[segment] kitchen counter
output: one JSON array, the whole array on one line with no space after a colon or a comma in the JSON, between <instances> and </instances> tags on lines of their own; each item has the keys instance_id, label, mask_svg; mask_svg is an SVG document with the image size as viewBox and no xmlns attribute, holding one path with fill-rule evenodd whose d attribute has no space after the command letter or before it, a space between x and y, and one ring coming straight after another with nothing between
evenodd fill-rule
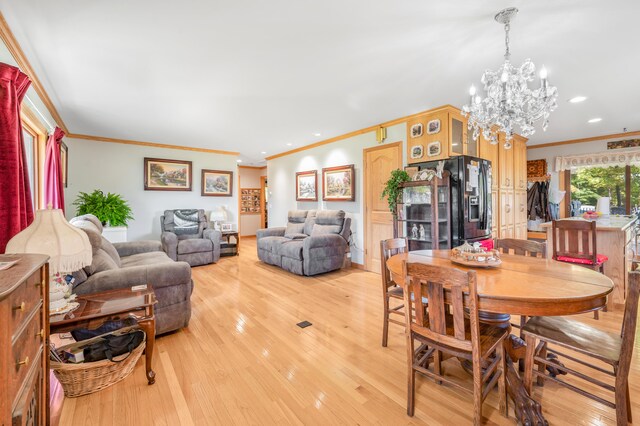
<instances>
[{"instance_id":1,"label":"kitchen counter","mask_svg":"<svg viewBox=\"0 0 640 426\"><path fill-rule=\"evenodd\" d=\"M605 255L610 259L604 264L604 274L614 281L614 289L608 300L608 306L612 309L618 305L624 304L626 295L626 287L628 278L627 272L630 268L630 264L633 257L635 240L635 229L634 225L638 220L636 216L614 216L596 218L597 248L598 253ZM547 258L553 258L552 227L552 222L547 222L539 225L547 231ZM563 220L584 220L580 216Z\"/></svg>"},{"instance_id":2,"label":"kitchen counter","mask_svg":"<svg viewBox=\"0 0 640 426\"><path fill-rule=\"evenodd\" d=\"M609 231L625 231L631 227L637 220L636 216L613 215L608 217L602 217L595 219L596 225L598 230ZM553 222L545 222L540 225L541 228L551 228ZM565 220L586 220L580 217L571 217L573 218L562 219Z\"/></svg>"}]
</instances>

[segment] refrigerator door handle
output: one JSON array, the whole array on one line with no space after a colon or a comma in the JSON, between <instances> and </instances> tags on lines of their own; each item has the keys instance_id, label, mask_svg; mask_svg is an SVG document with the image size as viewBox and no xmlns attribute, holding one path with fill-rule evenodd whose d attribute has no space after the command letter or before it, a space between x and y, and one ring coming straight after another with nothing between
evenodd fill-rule
<instances>
[{"instance_id":1,"label":"refrigerator door handle","mask_svg":"<svg viewBox=\"0 0 640 426\"><path fill-rule=\"evenodd\" d=\"M487 184L487 171L485 166L482 162L480 167L481 179L480 178L481 185L480 191L481 207L480 205L481 216L480 225L483 229L487 229L487 219L488 213L487 209L488 205L487 198L488 191Z\"/></svg>"}]
</instances>

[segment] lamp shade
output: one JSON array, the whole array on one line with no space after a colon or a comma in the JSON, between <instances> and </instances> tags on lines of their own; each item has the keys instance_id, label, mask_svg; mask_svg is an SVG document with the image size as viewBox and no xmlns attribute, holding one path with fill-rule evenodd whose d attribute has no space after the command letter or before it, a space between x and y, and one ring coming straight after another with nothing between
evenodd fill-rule
<instances>
[{"instance_id":1,"label":"lamp shade","mask_svg":"<svg viewBox=\"0 0 640 426\"><path fill-rule=\"evenodd\" d=\"M12 238L6 246L6 253L27 253L44 254L50 256L49 265L51 274L62 272L73 272L91 264L92 260L92 250L90 242L85 232L71 225L65 218L60 209L44 209L36 211L35 218L32 224Z\"/></svg>"},{"instance_id":2,"label":"lamp shade","mask_svg":"<svg viewBox=\"0 0 640 426\"><path fill-rule=\"evenodd\" d=\"M224 222L228 220L228 214L225 208L222 206L215 210L212 210L210 214L210 220L217 222Z\"/></svg>"}]
</instances>

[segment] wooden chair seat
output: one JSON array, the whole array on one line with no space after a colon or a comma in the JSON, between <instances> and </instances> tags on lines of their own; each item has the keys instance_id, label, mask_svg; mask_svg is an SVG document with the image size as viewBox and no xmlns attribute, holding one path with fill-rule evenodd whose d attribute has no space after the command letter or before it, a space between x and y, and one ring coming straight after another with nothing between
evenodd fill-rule
<instances>
[{"instance_id":1,"label":"wooden chair seat","mask_svg":"<svg viewBox=\"0 0 640 426\"><path fill-rule=\"evenodd\" d=\"M481 358L486 358L495 350L497 345L507 337L509 333L508 329L489 325L484 323L479 323L479 332L480 352ZM437 347L440 349L449 352L456 352L456 356L471 360L472 358L472 352L450 347L445 344L431 342L428 345ZM446 334L449 336L455 336L454 319L452 315L446 313ZM464 319L465 340L471 341L471 327L469 319ZM424 324L424 328L430 328L429 317L425 317ZM415 336L416 340L426 342L426 339L421 339L422 335L416 334ZM412 331L419 331L419 326L412 326Z\"/></svg>"},{"instance_id":2,"label":"wooden chair seat","mask_svg":"<svg viewBox=\"0 0 640 426\"><path fill-rule=\"evenodd\" d=\"M530 335L549 343L564 347L600 360L612 365L617 365L621 353L622 339L619 334L607 332L575 320L562 317L531 317L522 329L524 335Z\"/></svg>"}]
</instances>

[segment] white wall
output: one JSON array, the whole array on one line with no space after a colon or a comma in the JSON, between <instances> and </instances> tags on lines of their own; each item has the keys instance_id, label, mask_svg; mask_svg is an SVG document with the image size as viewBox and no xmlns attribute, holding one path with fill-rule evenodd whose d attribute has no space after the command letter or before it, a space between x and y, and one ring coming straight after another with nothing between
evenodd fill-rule
<instances>
[{"instance_id":1,"label":"white wall","mask_svg":"<svg viewBox=\"0 0 640 426\"><path fill-rule=\"evenodd\" d=\"M230 213L229 221L237 223L238 190L234 185L232 197L219 197L201 196L201 169L228 170L237 173L236 156L132 145L64 138L69 150L69 181L65 193L66 214L68 219L75 217L75 208L72 204L79 192L91 192L97 189L122 195L129 203L133 211L134 220L128 223L128 240L154 239L159 240L161 231L159 219L165 210L183 208L203 208L208 215L211 210L223 205ZM144 157L192 161L192 191L144 191Z\"/></svg>"},{"instance_id":2,"label":"white wall","mask_svg":"<svg viewBox=\"0 0 640 426\"><path fill-rule=\"evenodd\" d=\"M240 188L260 188L260 176L266 176L266 168L253 168L239 167L238 169L240 184ZM263 228L261 221L261 214L240 214L240 236L255 236L258 229Z\"/></svg>"},{"instance_id":3,"label":"white wall","mask_svg":"<svg viewBox=\"0 0 640 426\"><path fill-rule=\"evenodd\" d=\"M351 249L353 262L363 264L364 260L363 250L364 246L363 195L363 149L379 145L375 138L375 131L367 133L274 159L268 161L269 203L268 219L270 227L284 226L287 221L287 211L297 209L344 210L352 220L351 228L355 245ZM356 193L354 202L332 202L322 201L322 168L344 165L355 164L355 183ZM317 170L318 174L318 202L297 202L295 198L295 172ZM387 136L386 143L403 141L403 157L406 156L406 122L387 128ZM406 165L406 157L402 162Z\"/></svg>"}]
</instances>

